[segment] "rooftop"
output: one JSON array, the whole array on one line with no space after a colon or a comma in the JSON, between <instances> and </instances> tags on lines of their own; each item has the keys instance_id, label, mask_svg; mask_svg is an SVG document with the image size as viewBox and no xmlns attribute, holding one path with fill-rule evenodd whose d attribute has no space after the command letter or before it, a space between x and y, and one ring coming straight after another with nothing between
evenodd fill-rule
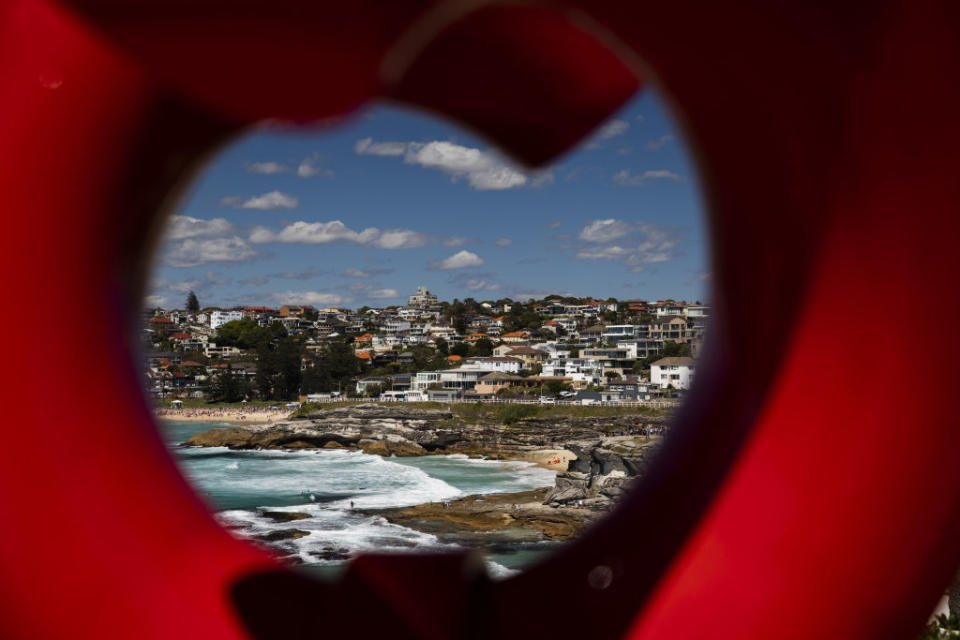
<instances>
[{"instance_id":1,"label":"rooftop","mask_svg":"<svg viewBox=\"0 0 960 640\"><path fill-rule=\"evenodd\" d=\"M689 357L665 357L653 362L651 366L693 366L695 362L693 358Z\"/></svg>"}]
</instances>

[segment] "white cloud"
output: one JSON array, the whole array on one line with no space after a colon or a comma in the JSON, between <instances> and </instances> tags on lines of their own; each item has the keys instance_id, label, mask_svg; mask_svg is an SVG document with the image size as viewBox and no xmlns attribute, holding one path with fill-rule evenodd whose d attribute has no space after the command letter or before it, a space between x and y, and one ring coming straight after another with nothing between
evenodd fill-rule
<instances>
[{"instance_id":1,"label":"white cloud","mask_svg":"<svg viewBox=\"0 0 960 640\"><path fill-rule=\"evenodd\" d=\"M411 164L418 164L424 167L441 170L451 175L454 180L465 177L471 187L477 190L504 190L522 186L528 181L524 174L509 167L490 153L444 141L434 141L423 145L412 143L408 148L404 161Z\"/></svg>"},{"instance_id":2,"label":"white cloud","mask_svg":"<svg viewBox=\"0 0 960 640\"><path fill-rule=\"evenodd\" d=\"M299 177L306 178L317 176L332 177L334 176L334 171L327 169L315 166L316 157L303 159L298 166L296 172Z\"/></svg>"},{"instance_id":3,"label":"white cloud","mask_svg":"<svg viewBox=\"0 0 960 640\"><path fill-rule=\"evenodd\" d=\"M190 291L201 293L207 292L212 286L224 284L231 282L230 278L221 277L221 274L215 271L207 271L202 278L195 278L183 280L171 280L163 278L158 278L153 281L150 288L155 291L160 290L182 294L186 294Z\"/></svg>"},{"instance_id":4,"label":"white cloud","mask_svg":"<svg viewBox=\"0 0 960 640\"><path fill-rule=\"evenodd\" d=\"M154 295L149 295L145 297L144 303L145 307L150 308L167 308L168 302L168 298L164 296Z\"/></svg>"},{"instance_id":5,"label":"white cloud","mask_svg":"<svg viewBox=\"0 0 960 640\"><path fill-rule=\"evenodd\" d=\"M206 220L180 215L171 216L164 234L165 245L160 260L165 265L175 267L190 267L212 262L234 262L250 260L256 253L246 240L236 235L236 228L224 218Z\"/></svg>"},{"instance_id":6,"label":"white cloud","mask_svg":"<svg viewBox=\"0 0 960 640\"><path fill-rule=\"evenodd\" d=\"M359 270L361 269L349 268L340 275L347 277L356 278L360 278L364 279L373 277L374 274L369 271Z\"/></svg>"},{"instance_id":7,"label":"white cloud","mask_svg":"<svg viewBox=\"0 0 960 640\"><path fill-rule=\"evenodd\" d=\"M382 299L395 298L399 295L396 289L389 288L385 288L383 289L377 289L370 291L365 296L372 299Z\"/></svg>"},{"instance_id":8,"label":"white cloud","mask_svg":"<svg viewBox=\"0 0 960 640\"><path fill-rule=\"evenodd\" d=\"M246 166L247 170L252 173L269 174L267 175L283 173L290 171L289 167L281 163L273 161L267 161L265 162L257 162L247 163Z\"/></svg>"},{"instance_id":9,"label":"white cloud","mask_svg":"<svg viewBox=\"0 0 960 640\"><path fill-rule=\"evenodd\" d=\"M300 203L296 197L277 191L273 191L257 196L245 200L239 197L233 196L223 197L220 202L223 205L231 206L239 208L265 210L288 209L296 208Z\"/></svg>"},{"instance_id":10,"label":"white cloud","mask_svg":"<svg viewBox=\"0 0 960 640\"><path fill-rule=\"evenodd\" d=\"M625 263L632 266L647 263L665 262L674 258L678 255L677 248L680 239L679 234L676 230L663 228L653 224L644 224L639 227L641 238L633 254Z\"/></svg>"},{"instance_id":11,"label":"white cloud","mask_svg":"<svg viewBox=\"0 0 960 640\"><path fill-rule=\"evenodd\" d=\"M191 267L212 262L239 262L248 260L255 256L257 252L244 239L237 237L201 239L189 238L168 247L162 258L163 263L172 267Z\"/></svg>"},{"instance_id":12,"label":"white cloud","mask_svg":"<svg viewBox=\"0 0 960 640\"><path fill-rule=\"evenodd\" d=\"M188 238L219 236L231 234L234 230L233 224L223 218L216 218L209 220L205 220L183 215L174 215L169 218L164 234L165 240L182 240Z\"/></svg>"},{"instance_id":13,"label":"white cloud","mask_svg":"<svg viewBox=\"0 0 960 640\"><path fill-rule=\"evenodd\" d=\"M650 170L635 174L631 174L628 170L622 170L615 174L612 179L615 184L622 186L643 186L647 181L665 179L675 181L683 180L681 176L667 170Z\"/></svg>"},{"instance_id":14,"label":"white cloud","mask_svg":"<svg viewBox=\"0 0 960 640\"><path fill-rule=\"evenodd\" d=\"M304 244L322 244L338 241L346 241L366 244L379 235L379 231L375 229L367 229L361 232L354 231L338 220L327 222L310 222L300 221L289 224L278 231L274 231L262 226L254 228L250 237L251 242L256 243L278 242Z\"/></svg>"},{"instance_id":15,"label":"white cloud","mask_svg":"<svg viewBox=\"0 0 960 640\"><path fill-rule=\"evenodd\" d=\"M534 300L541 300L551 295L567 295L562 291L552 290L516 289L510 297L515 300L521 301Z\"/></svg>"},{"instance_id":16,"label":"white cloud","mask_svg":"<svg viewBox=\"0 0 960 640\"><path fill-rule=\"evenodd\" d=\"M454 182L464 178L471 188L479 191L512 189L527 186L543 186L553 182L552 172L542 172L529 175L512 167L494 153L445 141L432 141L427 143L411 142L384 142L376 143L369 137L355 143L355 152L362 155L370 155L403 157L405 163L419 165L426 168L440 170L449 175Z\"/></svg>"},{"instance_id":17,"label":"white cloud","mask_svg":"<svg viewBox=\"0 0 960 640\"><path fill-rule=\"evenodd\" d=\"M615 240L628 234L631 230L631 225L625 222L614 219L604 219L600 220L595 220L584 226L579 235L579 239L589 242L596 243L605 243Z\"/></svg>"},{"instance_id":18,"label":"white cloud","mask_svg":"<svg viewBox=\"0 0 960 640\"><path fill-rule=\"evenodd\" d=\"M368 137L357 141L354 148L356 153L362 155L395 156L401 156L405 154L410 143L400 142L388 142L374 143L372 139Z\"/></svg>"},{"instance_id":19,"label":"white cloud","mask_svg":"<svg viewBox=\"0 0 960 640\"><path fill-rule=\"evenodd\" d=\"M340 219L327 222L313 222L299 221L289 224L277 232L262 226L254 228L250 236L250 241L255 244L269 243L273 242L303 244L323 244L341 241L387 249L398 249L424 246L435 242L434 238L426 234L404 229L383 230L372 227L358 231L348 228Z\"/></svg>"},{"instance_id":20,"label":"white cloud","mask_svg":"<svg viewBox=\"0 0 960 640\"><path fill-rule=\"evenodd\" d=\"M434 240L431 236L410 230L399 229L381 231L379 236L371 243L375 246L385 249L399 249L419 247L431 244Z\"/></svg>"},{"instance_id":21,"label":"white cloud","mask_svg":"<svg viewBox=\"0 0 960 640\"><path fill-rule=\"evenodd\" d=\"M435 268L446 270L483 266L484 260L477 255L469 251L463 250L439 262L434 264Z\"/></svg>"},{"instance_id":22,"label":"white cloud","mask_svg":"<svg viewBox=\"0 0 960 640\"><path fill-rule=\"evenodd\" d=\"M647 150L656 151L661 149L674 140L674 135L664 135L656 140L648 142L644 147Z\"/></svg>"},{"instance_id":23,"label":"white cloud","mask_svg":"<svg viewBox=\"0 0 960 640\"><path fill-rule=\"evenodd\" d=\"M621 258L629 254L629 250L616 245L601 247L592 247L583 249L577 252L576 257L579 259L614 259Z\"/></svg>"},{"instance_id":24,"label":"white cloud","mask_svg":"<svg viewBox=\"0 0 960 640\"><path fill-rule=\"evenodd\" d=\"M459 247L467 244L473 241L472 239L459 236L450 236L443 241L442 245L449 247Z\"/></svg>"},{"instance_id":25,"label":"white cloud","mask_svg":"<svg viewBox=\"0 0 960 640\"><path fill-rule=\"evenodd\" d=\"M501 287L498 283L480 278L472 278L466 280L463 284L465 289L477 291L498 291Z\"/></svg>"},{"instance_id":26,"label":"white cloud","mask_svg":"<svg viewBox=\"0 0 960 640\"><path fill-rule=\"evenodd\" d=\"M322 306L340 305L349 302L351 299L335 294L311 291L285 291L268 294L268 298L273 302L279 304L302 304Z\"/></svg>"},{"instance_id":27,"label":"white cloud","mask_svg":"<svg viewBox=\"0 0 960 640\"><path fill-rule=\"evenodd\" d=\"M625 133L630 127L629 123L623 120L616 119L609 121L600 127L595 135L596 138L602 140L608 139L619 136Z\"/></svg>"},{"instance_id":28,"label":"white cloud","mask_svg":"<svg viewBox=\"0 0 960 640\"><path fill-rule=\"evenodd\" d=\"M643 271L646 264L670 261L678 256L681 236L678 230L650 223L643 223L634 226L626 237L630 243L583 248L576 253L576 259L596 259L615 260L628 267L635 273ZM602 237L602 233L596 237Z\"/></svg>"},{"instance_id":29,"label":"white cloud","mask_svg":"<svg viewBox=\"0 0 960 640\"><path fill-rule=\"evenodd\" d=\"M509 246L513 244L513 240L509 238L504 237L496 240L495 244L498 246L503 247Z\"/></svg>"}]
</instances>

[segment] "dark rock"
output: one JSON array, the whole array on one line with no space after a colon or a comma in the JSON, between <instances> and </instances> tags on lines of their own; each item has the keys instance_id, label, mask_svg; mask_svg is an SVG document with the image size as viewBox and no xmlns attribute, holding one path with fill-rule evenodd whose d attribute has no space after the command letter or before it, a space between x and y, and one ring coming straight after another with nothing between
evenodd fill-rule
<instances>
[{"instance_id":1,"label":"dark rock","mask_svg":"<svg viewBox=\"0 0 960 640\"><path fill-rule=\"evenodd\" d=\"M609 477L605 478L600 487L600 493L605 496L613 500L617 500L623 496L630 485L631 479L624 476L618 477Z\"/></svg>"},{"instance_id":2,"label":"dark rock","mask_svg":"<svg viewBox=\"0 0 960 640\"><path fill-rule=\"evenodd\" d=\"M586 474L590 474L592 470L592 457L588 448L573 444L568 444L564 447L573 453L577 459L569 461L567 470Z\"/></svg>"},{"instance_id":3,"label":"dark rock","mask_svg":"<svg viewBox=\"0 0 960 640\"><path fill-rule=\"evenodd\" d=\"M342 547L325 546L320 551L308 551L309 554L321 560L330 561L341 561L349 558L349 550Z\"/></svg>"},{"instance_id":4,"label":"dark rock","mask_svg":"<svg viewBox=\"0 0 960 640\"><path fill-rule=\"evenodd\" d=\"M599 471L600 475L607 475L614 472L618 472L627 473L627 468L624 462L622 455L606 449L596 448L592 452L592 457L599 465Z\"/></svg>"},{"instance_id":5,"label":"dark rock","mask_svg":"<svg viewBox=\"0 0 960 640\"><path fill-rule=\"evenodd\" d=\"M589 486L591 475L575 471L562 474L558 474L555 481L555 486L545 495L544 504L561 504L577 500L588 498L590 494Z\"/></svg>"},{"instance_id":6,"label":"dark rock","mask_svg":"<svg viewBox=\"0 0 960 640\"><path fill-rule=\"evenodd\" d=\"M281 530L275 531L269 533L256 536L256 539L267 542L275 542L284 540L299 539L311 534L309 533L311 532L297 529L285 529Z\"/></svg>"},{"instance_id":7,"label":"dark rock","mask_svg":"<svg viewBox=\"0 0 960 640\"><path fill-rule=\"evenodd\" d=\"M288 522L310 518L310 514L299 512L264 511L260 513L260 515L275 522Z\"/></svg>"}]
</instances>

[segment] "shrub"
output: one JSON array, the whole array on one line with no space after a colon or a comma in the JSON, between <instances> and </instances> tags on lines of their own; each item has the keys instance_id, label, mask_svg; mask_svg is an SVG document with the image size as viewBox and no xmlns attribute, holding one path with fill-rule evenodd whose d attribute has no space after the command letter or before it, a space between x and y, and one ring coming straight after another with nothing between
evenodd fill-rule
<instances>
[{"instance_id":1,"label":"shrub","mask_svg":"<svg viewBox=\"0 0 960 640\"><path fill-rule=\"evenodd\" d=\"M533 405L511 404L506 404L497 406L496 417L505 424L510 425L515 423L525 418L531 417L537 413L537 407Z\"/></svg>"}]
</instances>

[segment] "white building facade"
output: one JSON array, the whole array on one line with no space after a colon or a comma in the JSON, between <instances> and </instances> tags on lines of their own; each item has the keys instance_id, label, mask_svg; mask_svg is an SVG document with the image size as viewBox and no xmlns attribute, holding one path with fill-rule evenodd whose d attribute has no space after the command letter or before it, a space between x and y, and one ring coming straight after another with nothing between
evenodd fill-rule
<instances>
[{"instance_id":1,"label":"white building facade","mask_svg":"<svg viewBox=\"0 0 960 640\"><path fill-rule=\"evenodd\" d=\"M210 315L210 324L211 328L216 329L230 321L241 320L243 317L243 311L213 311Z\"/></svg>"},{"instance_id":2,"label":"white building facade","mask_svg":"<svg viewBox=\"0 0 960 640\"><path fill-rule=\"evenodd\" d=\"M671 386L675 389L689 389L693 383L695 368L695 361L689 357L668 357L655 361L651 366L651 383L659 385L663 389Z\"/></svg>"}]
</instances>

